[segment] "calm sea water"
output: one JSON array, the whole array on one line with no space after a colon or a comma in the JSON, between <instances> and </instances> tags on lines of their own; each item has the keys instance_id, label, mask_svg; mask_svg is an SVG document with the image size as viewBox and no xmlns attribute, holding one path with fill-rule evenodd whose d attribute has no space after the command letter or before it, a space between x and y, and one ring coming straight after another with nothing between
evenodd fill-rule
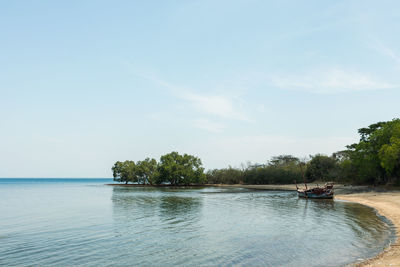
<instances>
[{"instance_id":1,"label":"calm sea water","mask_svg":"<svg viewBox=\"0 0 400 267\"><path fill-rule=\"evenodd\" d=\"M294 192L256 191L241 189L201 188L192 189L152 188L133 188L106 186L112 179L0 179L0 266L63 266L70 265L93 266L290 266L341 266L362 258L370 257L382 250L392 236L393 230L369 208L356 204L335 201L298 199Z\"/></svg>"}]
</instances>

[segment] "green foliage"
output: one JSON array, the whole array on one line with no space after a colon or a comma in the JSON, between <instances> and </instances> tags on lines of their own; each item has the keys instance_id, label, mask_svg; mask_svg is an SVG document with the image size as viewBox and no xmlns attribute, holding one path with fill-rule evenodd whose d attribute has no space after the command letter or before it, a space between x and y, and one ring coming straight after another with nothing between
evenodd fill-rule
<instances>
[{"instance_id":1,"label":"green foliage","mask_svg":"<svg viewBox=\"0 0 400 267\"><path fill-rule=\"evenodd\" d=\"M299 167L300 160L298 158L291 155L280 155L278 156L272 157L269 163L270 166L279 167L287 169L298 169Z\"/></svg>"},{"instance_id":2,"label":"green foliage","mask_svg":"<svg viewBox=\"0 0 400 267\"><path fill-rule=\"evenodd\" d=\"M137 167L134 161L127 161L121 162L117 161L112 168L114 180L120 182L124 182L127 184L128 182L137 183L138 181L138 176Z\"/></svg>"},{"instance_id":3,"label":"green foliage","mask_svg":"<svg viewBox=\"0 0 400 267\"><path fill-rule=\"evenodd\" d=\"M207 181L208 183L213 184L239 184L243 183L243 180L244 174L242 170L229 167L230 168L223 169L219 169L209 170L206 175Z\"/></svg>"},{"instance_id":4,"label":"green foliage","mask_svg":"<svg viewBox=\"0 0 400 267\"><path fill-rule=\"evenodd\" d=\"M215 169L207 172L207 181L211 184L286 184L293 183L293 180L302 181L302 177L300 165L300 161L298 158L288 155L280 155L272 158L268 164L262 164L250 165L245 169L242 170L230 167L225 169Z\"/></svg>"},{"instance_id":5,"label":"green foliage","mask_svg":"<svg viewBox=\"0 0 400 267\"><path fill-rule=\"evenodd\" d=\"M158 171L159 169L160 179L161 181L168 182L172 185L188 185L194 183L204 183L205 179L204 172L204 168L201 168L202 164L200 159L194 156L186 154L181 155L177 152L171 152L171 153L161 156Z\"/></svg>"},{"instance_id":6,"label":"green foliage","mask_svg":"<svg viewBox=\"0 0 400 267\"><path fill-rule=\"evenodd\" d=\"M155 159L146 158L142 161L132 161L116 162L112 168L114 180L120 182L129 183L185 185L210 183L211 184L282 184L291 183L295 180L303 181L302 175L303 169L308 182L317 180L343 182L358 184L374 184L395 183L400 184L400 119L395 119L391 121L379 122L358 130L360 137L360 142L347 146L347 150L335 152L331 157L319 154L312 156L310 161L305 165L296 157L289 155L282 155L273 157L266 164L250 165L246 168L240 169L229 167L229 168L209 170L205 175L200 158L186 154L180 155L177 151L161 156L159 164Z\"/></svg>"},{"instance_id":7,"label":"green foliage","mask_svg":"<svg viewBox=\"0 0 400 267\"><path fill-rule=\"evenodd\" d=\"M400 123L396 123L398 124L391 125L391 135L389 143L382 145L382 146L379 150L379 158L381 161L381 165L385 170L388 175L391 176L397 173L395 173L397 168L397 172L398 171L400 160Z\"/></svg>"},{"instance_id":8,"label":"green foliage","mask_svg":"<svg viewBox=\"0 0 400 267\"><path fill-rule=\"evenodd\" d=\"M157 183L158 177L159 176L158 167L157 161L154 159L146 158L146 159L142 161L138 161L136 164L139 178L138 182L144 184L148 184L152 185L156 183Z\"/></svg>"},{"instance_id":9,"label":"green foliage","mask_svg":"<svg viewBox=\"0 0 400 267\"><path fill-rule=\"evenodd\" d=\"M145 184L151 184L149 185L168 183L172 185L180 185L201 184L205 182L204 168L202 168L202 164L200 159L194 156L186 154L182 155L176 152L172 152L163 156L162 156L159 163L154 159L146 158L145 160L136 162L127 160L123 162L117 161L112 168L114 180L118 182Z\"/></svg>"},{"instance_id":10,"label":"green foliage","mask_svg":"<svg viewBox=\"0 0 400 267\"><path fill-rule=\"evenodd\" d=\"M327 181L331 181L338 175L334 172L337 172L337 162L335 158L326 156L324 155L318 154L314 156L313 156L311 160L307 164L307 169L305 174L308 180L314 181L315 180Z\"/></svg>"},{"instance_id":11,"label":"green foliage","mask_svg":"<svg viewBox=\"0 0 400 267\"><path fill-rule=\"evenodd\" d=\"M291 184L294 180L299 181L303 180L300 169L296 170L292 170L281 167L273 166L266 166L264 167L248 169L244 172L244 182L247 184Z\"/></svg>"},{"instance_id":12,"label":"green foliage","mask_svg":"<svg viewBox=\"0 0 400 267\"><path fill-rule=\"evenodd\" d=\"M366 128L359 129L359 134L361 135L360 142L352 145L348 146L349 157L351 161L353 177L354 182L368 184L384 184L390 182L399 183L400 177L400 160L400 119L393 119L392 121L375 123Z\"/></svg>"}]
</instances>

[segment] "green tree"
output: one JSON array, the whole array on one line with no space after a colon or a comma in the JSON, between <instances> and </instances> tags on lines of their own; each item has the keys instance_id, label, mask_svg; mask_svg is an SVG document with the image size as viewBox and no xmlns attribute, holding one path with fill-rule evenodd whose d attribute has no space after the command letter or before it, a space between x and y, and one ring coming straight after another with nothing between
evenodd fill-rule
<instances>
[{"instance_id":1,"label":"green tree","mask_svg":"<svg viewBox=\"0 0 400 267\"><path fill-rule=\"evenodd\" d=\"M307 167L305 174L308 180L312 181L317 180L327 181L328 180L332 180L332 173L335 169L337 167L337 163L335 158L326 156L324 155L318 154L314 156L310 159L312 160L308 162Z\"/></svg>"},{"instance_id":2,"label":"green tree","mask_svg":"<svg viewBox=\"0 0 400 267\"><path fill-rule=\"evenodd\" d=\"M295 157L291 155L278 155L280 156L276 156L272 157L270 161L269 160L269 165L277 167L289 167L289 168L293 167L297 168L300 162L299 158Z\"/></svg>"},{"instance_id":3,"label":"green tree","mask_svg":"<svg viewBox=\"0 0 400 267\"><path fill-rule=\"evenodd\" d=\"M120 182L125 182L126 185L130 182L134 183L138 182L138 176L137 167L134 161L125 161L123 162L117 161L112 168L114 180Z\"/></svg>"},{"instance_id":4,"label":"green tree","mask_svg":"<svg viewBox=\"0 0 400 267\"><path fill-rule=\"evenodd\" d=\"M158 165L156 160L154 159L146 158L145 160L141 161L139 161L136 163L139 180L139 183L152 185L156 183L157 183L158 171Z\"/></svg>"},{"instance_id":5,"label":"green tree","mask_svg":"<svg viewBox=\"0 0 400 267\"><path fill-rule=\"evenodd\" d=\"M354 172L354 180L358 183L381 184L393 181L399 182L399 144L398 146L400 121L399 119L393 119L392 121L380 122L373 124L366 128L362 128L358 130L360 136L360 142L348 146L349 155Z\"/></svg>"},{"instance_id":6,"label":"green tree","mask_svg":"<svg viewBox=\"0 0 400 267\"><path fill-rule=\"evenodd\" d=\"M161 156L160 163L158 168L159 174L159 182L168 182L172 185L188 185L194 183L204 183L205 179L204 170L200 159L194 156L186 154L181 155L177 152L171 152L171 153Z\"/></svg>"},{"instance_id":7,"label":"green tree","mask_svg":"<svg viewBox=\"0 0 400 267\"><path fill-rule=\"evenodd\" d=\"M221 169L217 169L209 170L207 173L207 182L213 184L238 184L243 183L244 177L244 171L239 169L233 168L230 165L229 168Z\"/></svg>"},{"instance_id":8,"label":"green tree","mask_svg":"<svg viewBox=\"0 0 400 267\"><path fill-rule=\"evenodd\" d=\"M378 153L380 161L381 166L385 169L386 173L390 180L394 178L397 179L399 178L400 154L400 120L395 120L386 125L381 131L385 131L390 132L390 138L388 143L382 145Z\"/></svg>"}]
</instances>

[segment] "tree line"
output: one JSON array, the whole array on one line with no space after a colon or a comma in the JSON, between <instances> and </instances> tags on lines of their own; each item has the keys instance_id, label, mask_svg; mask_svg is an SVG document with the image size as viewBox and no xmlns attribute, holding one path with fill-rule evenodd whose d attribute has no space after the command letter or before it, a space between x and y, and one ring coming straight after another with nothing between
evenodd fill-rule
<instances>
[{"instance_id":1,"label":"tree line","mask_svg":"<svg viewBox=\"0 0 400 267\"><path fill-rule=\"evenodd\" d=\"M112 168L113 176L115 181L119 182L140 184L157 185L163 184L178 185L203 184L205 183L204 169L201 161L199 158L192 155L185 154L181 155L177 152L171 152L171 153L161 156L159 163L154 159L147 158L141 161L136 162L127 160L123 162L117 161Z\"/></svg>"},{"instance_id":2,"label":"tree line","mask_svg":"<svg viewBox=\"0 0 400 267\"><path fill-rule=\"evenodd\" d=\"M400 119L394 119L390 121L374 123L367 127L358 130L360 137L359 142L347 146L345 150L336 152L329 156L320 154L313 155L307 160L302 160L291 155L282 155L273 157L264 164L249 164L240 168L231 167L220 169L209 170L205 173L200 159L195 156L173 152L161 157L159 162L153 159L135 162L131 161L117 162L113 167L114 180L122 182L129 182L147 184L160 184L165 183L173 185L206 184L284 184L303 181L303 177L307 182L318 181L330 181L343 183L376 185L389 183L400 185Z\"/></svg>"}]
</instances>

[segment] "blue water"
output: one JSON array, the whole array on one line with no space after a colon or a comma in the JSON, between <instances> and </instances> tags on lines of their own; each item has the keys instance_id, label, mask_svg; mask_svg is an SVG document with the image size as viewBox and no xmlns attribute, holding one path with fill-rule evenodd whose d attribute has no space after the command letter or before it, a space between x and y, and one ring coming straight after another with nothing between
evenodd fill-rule
<instances>
[{"instance_id":1,"label":"blue water","mask_svg":"<svg viewBox=\"0 0 400 267\"><path fill-rule=\"evenodd\" d=\"M61 184L59 183L67 184L71 185L76 183L89 185L92 184L102 184L100 185L115 183L112 178L0 178L0 185L8 184L9 185L15 184L19 185L24 184L31 184L40 185L47 184L45 185L54 184Z\"/></svg>"},{"instance_id":2,"label":"blue water","mask_svg":"<svg viewBox=\"0 0 400 267\"><path fill-rule=\"evenodd\" d=\"M244 189L204 188L141 188L110 186L104 184L112 183L112 179L0 179L0 266L13 266L185 266L341 266L376 254L382 250L392 236L393 229L378 217L372 209L358 204L327 200L301 200L292 192L268 191L255 191Z\"/></svg>"}]
</instances>

